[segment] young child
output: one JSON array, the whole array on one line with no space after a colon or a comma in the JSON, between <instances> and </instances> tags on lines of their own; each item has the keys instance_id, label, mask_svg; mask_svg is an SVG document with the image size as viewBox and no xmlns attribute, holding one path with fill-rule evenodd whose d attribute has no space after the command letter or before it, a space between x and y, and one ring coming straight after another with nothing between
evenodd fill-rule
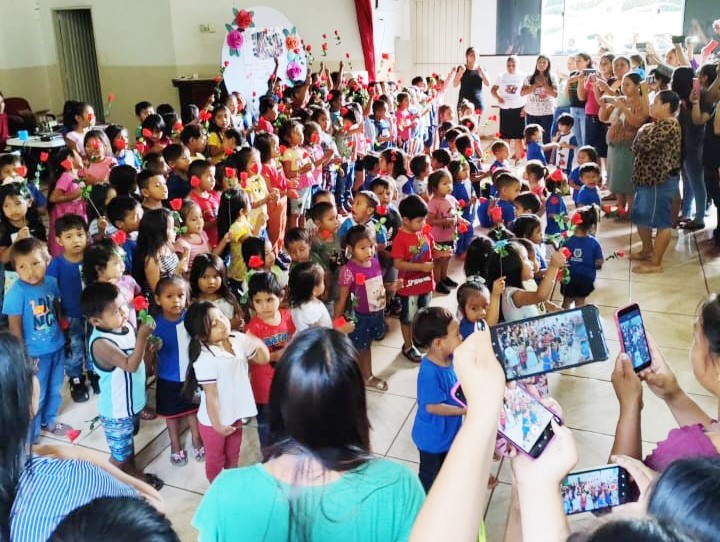
<instances>
[{"instance_id":1,"label":"young child","mask_svg":"<svg viewBox=\"0 0 720 542\"><path fill-rule=\"evenodd\" d=\"M160 279L155 290L155 301L160 310L156 318L156 327L152 336L160 339L160 345L154 353L157 361L156 408L157 413L165 418L170 442L170 463L175 466L185 466L188 460L182 445L180 433L182 421L186 420L189 426L192 439L193 455L196 461L203 462L205 455L205 451L198 427L197 414L198 408L195 403L184 396L182 392L189 364L188 351L190 337L184 325L187 302L188 284L183 278L175 275ZM150 349L154 350L157 342L153 342Z\"/></svg>"},{"instance_id":2,"label":"young child","mask_svg":"<svg viewBox=\"0 0 720 542\"><path fill-rule=\"evenodd\" d=\"M117 231L121 231L125 233L125 241L121 246L124 253L124 259L125 269L127 273L131 273L133 268L133 259L137 245L137 238L141 220L143 216L143 210L141 205L135 198L129 197L115 197L106 207L107 219L111 226L115 227Z\"/></svg>"},{"instance_id":3,"label":"young child","mask_svg":"<svg viewBox=\"0 0 720 542\"><path fill-rule=\"evenodd\" d=\"M475 213L474 206L476 200L470 180L470 168L467 160L453 160L448 167L448 170L452 176L453 182L452 196L459 202L455 213L460 212L462 219L468 224L461 226L458 222L458 230L456 235L455 254L458 258L463 259L474 234L472 225L474 220Z\"/></svg>"},{"instance_id":4,"label":"young child","mask_svg":"<svg viewBox=\"0 0 720 542\"><path fill-rule=\"evenodd\" d=\"M382 152L379 157L380 171L380 175L388 176L394 179L395 187L395 203L397 203L401 194L409 194L413 193L412 189L412 185L406 186L409 182L408 173L406 167L406 156L404 152L398 149L391 148Z\"/></svg>"},{"instance_id":5,"label":"young child","mask_svg":"<svg viewBox=\"0 0 720 542\"><path fill-rule=\"evenodd\" d=\"M599 243L594 237L599 213L599 208L591 206L578 208L572 220L575 225L574 234L565 241L563 248L567 248L570 255L568 259L570 278L569 282L561 284L561 292L564 297L562 305L564 309L572 308L573 302L576 307L584 306L586 298L592 293L597 270L602 268L604 261L603 251Z\"/></svg>"},{"instance_id":6,"label":"young child","mask_svg":"<svg viewBox=\"0 0 720 542\"><path fill-rule=\"evenodd\" d=\"M231 323L232 330L241 330L244 325L240 304L228 287L225 266L221 258L211 253L204 253L195 258L190 273L190 286L193 299L197 301L209 301L222 311Z\"/></svg>"},{"instance_id":7,"label":"young child","mask_svg":"<svg viewBox=\"0 0 720 542\"><path fill-rule=\"evenodd\" d=\"M578 207L590 205L597 205L599 208L602 204L599 189L599 185L601 178L601 170L599 165L592 162L587 162L579 167L580 181L582 184L575 203Z\"/></svg>"},{"instance_id":8,"label":"young child","mask_svg":"<svg viewBox=\"0 0 720 542\"><path fill-rule=\"evenodd\" d=\"M107 136L103 131L97 130L91 130L86 133L84 138L85 156L85 160L84 167L78 171L78 175L87 185L94 185L103 183L108 181L110 170L117 165L117 161L112 153L110 142Z\"/></svg>"},{"instance_id":9,"label":"young child","mask_svg":"<svg viewBox=\"0 0 720 542\"><path fill-rule=\"evenodd\" d=\"M111 170L109 176L109 183L114 189L117 197L129 197L138 198L139 194L137 184L137 179L138 171L131 166L127 165L118 165Z\"/></svg>"},{"instance_id":10,"label":"young child","mask_svg":"<svg viewBox=\"0 0 720 542\"><path fill-rule=\"evenodd\" d=\"M278 116L278 104L272 95L265 95L260 97L259 101L258 110L259 114L256 131L259 133L263 132L272 134L275 132L274 128L274 124Z\"/></svg>"},{"instance_id":11,"label":"young child","mask_svg":"<svg viewBox=\"0 0 720 542\"><path fill-rule=\"evenodd\" d=\"M273 247L275 254L280 254L284 247L284 239L287 227L288 194L289 186L283 170L276 161L280 157L279 148L279 141L277 136L263 132L255 137L254 146L259 152L262 165L261 174L265 181L268 193L276 192L276 197L268 199L267 208L268 217L267 224L267 233Z\"/></svg>"},{"instance_id":12,"label":"young child","mask_svg":"<svg viewBox=\"0 0 720 542\"><path fill-rule=\"evenodd\" d=\"M208 481L212 482L223 469L237 467L240 453L243 420L255 416L257 412L248 375L249 368L248 363L267 364L270 360L270 354L265 344L256 337L232 331L229 320L212 302L200 301L191 305L186 314L184 325L191 338L189 346L189 364L184 390L187 395L194 395L200 386L200 405L198 413L199 429L206 452L205 470Z\"/></svg>"},{"instance_id":13,"label":"young child","mask_svg":"<svg viewBox=\"0 0 720 542\"><path fill-rule=\"evenodd\" d=\"M452 195L453 183L448 170L442 169L433 172L428 179L428 189L430 196L430 200L427 206L428 212L427 222L432 226L432 236L435 242L435 250L433 254L434 268L434 276L436 283L436 292L446 294L450 293L450 289L459 285L447 276L449 261L454 248L454 237L460 222L457 215L458 202Z\"/></svg>"},{"instance_id":14,"label":"young child","mask_svg":"<svg viewBox=\"0 0 720 542\"><path fill-rule=\"evenodd\" d=\"M81 267L88 240L87 225L81 216L68 214L59 218L55 225L56 242L63 248L62 254L53 258L47 270L47 275L56 279L62 295L62 311L68 322L67 334L69 338L69 347L65 351L65 372L68 378L71 397L74 402L84 402L89 398L86 386L86 380L83 370L85 354L85 323L80 305L80 297L83 287L81 276ZM95 394L99 393L99 379L88 363L87 377Z\"/></svg>"},{"instance_id":15,"label":"young child","mask_svg":"<svg viewBox=\"0 0 720 542\"><path fill-rule=\"evenodd\" d=\"M207 145L207 136L205 131L198 124L186 124L181 133L181 142L188 150L190 154L190 159L191 163L197 160L205 160L205 155L204 155Z\"/></svg>"},{"instance_id":16,"label":"young child","mask_svg":"<svg viewBox=\"0 0 720 542\"><path fill-rule=\"evenodd\" d=\"M62 253L62 249L55 239L54 226L57 219L66 214L75 214L87 221L86 203L82 196L82 190L78 178L78 169L81 161L77 154L62 149L57 155L55 167L55 172L61 172L55 182L50 184L48 188L50 208L49 229L49 238L48 243L51 255L56 256Z\"/></svg>"},{"instance_id":17,"label":"young child","mask_svg":"<svg viewBox=\"0 0 720 542\"><path fill-rule=\"evenodd\" d=\"M247 291L247 283L251 275L258 272L270 272L274 274L280 285L284 289L287 285L287 275L276 263L276 258L269 241L263 237L253 236L249 236L242 242L242 256L246 267L249 271L246 277L244 291Z\"/></svg>"},{"instance_id":18,"label":"young child","mask_svg":"<svg viewBox=\"0 0 720 542\"><path fill-rule=\"evenodd\" d=\"M147 340L153 331L153 327L143 324L136 330L127 324L127 300L112 283L97 282L87 286L81 295L81 305L85 316L93 327L89 342L89 354L100 377L100 394L98 402L98 410L111 456L110 462L125 472L141 479L158 489L164 485L163 481L151 474L145 474L136 466L133 438L139 430L140 414L146 403L146 368L143 358L146 352Z\"/></svg>"},{"instance_id":19,"label":"young child","mask_svg":"<svg viewBox=\"0 0 720 542\"><path fill-rule=\"evenodd\" d=\"M397 102L396 119L398 143L403 148L407 146L418 123L418 117L410 111L410 96L404 92L397 93Z\"/></svg>"},{"instance_id":20,"label":"young child","mask_svg":"<svg viewBox=\"0 0 720 542\"><path fill-rule=\"evenodd\" d=\"M297 264L307 262L310 260L311 247L310 234L305 228L291 228L286 233L284 241L285 248L291 259L290 270Z\"/></svg>"},{"instance_id":21,"label":"young child","mask_svg":"<svg viewBox=\"0 0 720 542\"><path fill-rule=\"evenodd\" d=\"M546 182L549 172L546 166L537 160L530 160L526 163L524 177L528 181L530 188L530 192L537 195L543 202L546 197Z\"/></svg>"},{"instance_id":22,"label":"young child","mask_svg":"<svg viewBox=\"0 0 720 542\"><path fill-rule=\"evenodd\" d=\"M189 254L189 259L188 263L191 268L196 255L210 252L210 247L207 234L204 229L204 221L200 207L195 201L187 200L182 203L179 213L182 219L182 223L185 229L184 232L179 234L175 242L175 251L181 255L187 250Z\"/></svg>"},{"instance_id":23,"label":"young child","mask_svg":"<svg viewBox=\"0 0 720 542\"><path fill-rule=\"evenodd\" d=\"M417 400L418 406L413 426L412 437L420 455L419 478L426 492L430 489L441 468L450 447L462 424L462 418L466 413L466 408L458 406L452 397L451 392L457 380L453 365L452 354L463 339L459 331L459 324L447 309L439 307L429 307L421 310L413 320L413 341L422 348L426 348L427 352L420 362L417 384Z\"/></svg>"},{"instance_id":24,"label":"young child","mask_svg":"<svg viewBox=\"0 0 720 542\"><path fill-rule=\"evenodd\" d=\"M402 225L392 247L392 254L394 265L398 270L402 286L397 291L402 307L400 318L403 341L402 354L413 363L419 363L422 357L412 341L411 325L418 311L427 306L431 300L434 288L433 271L434 267L433 258L434 241L432 235L425 226L429 208L418 195L411 195L400 201L399 210L402 220Z\"/></svg>"},{"instance_id":25,"label":"young child","mask_svg":"<svg viewBox=\"0 0 720 542\"><path fill-rule=\"evenodd\" d=\"M168 197L168 190L165 178L161 175L153 175L149 170L142 170L137 177L137 182L142 198L142 206L144 211L164 209L164 203Z\"/></svg>"},{"instance_id":26,"label":"young child","mask_svg":"<svg viewBox=\"0 0 720 542\"><path fill-rule=\"evenodd\" d=\"M290 198L290 226L303 225L303 216L310 207L311 195L311 187L315 181L312 172L314 167L307 152L302 147L304 139L302 124L296 121L287 121L280 129L279 136L282 143L280 160L289 186L297 191L297 198Z\"/></svg>"},{"instance_id":27,"label":"young child","mask_svg":"<svg viewBox=\"0 0 720 542\"><path fill-rule=\"evenodd\" d=\"M62 402L61 390L63 382L64 350L65 341L60 323L63 317L60 309L62 297L56 278L45 275L49 258L46 245L34 237L25 237L15 242L10 249L9 260L13 265L18 278L5 294L3 305L3 314L7 315L9 331L24 344L28 354L34 361L40 389L38 409L32 426L30 442L37 443L42 429L56 436L65 436L72 427L55 421Z\"/></svg>"},{"instance_id":28,"label":"young child","mask_svg":"<svg viewBox=\"0 0 720 542\"><path fill-rule=\"evenodd\" d=\"M141 137L142 128L142 124L147 117L151 115L155 114L155 109L153 105L148 101L141 101L136 103L134 108L135 114L139 124L137 126L135 135L136 139Z\"/></svg>"},{"instance_id":29,"label":"young child","mask_svg":"<svg viewBox=\"0 0 720 542\"><path fill-rule=\"evenodd\" d=\"M430 161L427 155L421 154L413 157L410 162L410 170L414 177L413 181L413 193L416 193L426 201L429 201L429 196L427 188L427 182L430 171Z\"/></svg>"},{"instance_id":30,"label":"young child","mask_svg":"<svg viewBox=\"0 0 720 542\"><path fill-rule=\"evenodd\" d=\"M567 208L561 192L562 181L551 176L546 179L546 188L548 192L548 196L545 202L545 210L547 222L545 230L545 235L550 236L558 234L567 229L567 225L566 221L568 214Z\"/></svg>"},{"instance_id":31,"label":"young child","mask_svg":"<svg viewBox=\"0 0 720 542\"><path fill-rule=\"evenodd\" d=\"M528 124L524 131L524 138L527 154L526 156L527 160L539 160L543 165L547 165L547 162L544 151L552 149L556 147L556 143L543 144L543 128L538 124Z\"/></svg>"},{"instance_id":32,"label":"young child","mask_svg":"<svg viewBox=\"0 0 720 542\"><path fill-rule=\"evenodd\" d=\"M379 391L388 391L387 382L373 375L372 369L371 346L373 340L380 340L385 334L384 310L386 305L386 294L383 282L383 273L375 249L375 232L367 226L358 225L351 228L346 236L345 243L351 259L341 268L339 275L339 293L334 312L334 319L346 315L355 322L355 329L349 336L357 352L357 362L367 388Z\"/></svg>"},{"instance_id":33,"label":"young child","mask_svg":"<svg viewBox=\"0 0 720 542\"><path fill-rule=\"evenodd\" d=\"M298 333L311 327L334 327L327 308L320 298L325 291L324 270L319 264L312 262L306 262L295 265L290 272L288 290L288 298L291 308L292 318ZM351 321L338 328L345 333L351 333L355 328Z\"/></svg>"},{"instance_id":34,"label":"young child","mask_svg":"<svg viewBox=\"0 0 720 542\"><path fill-rule=\"evenodd\" d=\"M268 348L270 355L270 364L264 364L250 363L250 379L258 413L257 418L258 430L261 447L265 447L270 443L269 426L269 413L268 409L271 383L274 375L274 365L278 362L295 332L295 327L289 309L279 307L284 293L274 274L260 271L254 274L250 278L248 286L248 295L254 314L247 325L247 332L262 340Z\"/></svg>"},{"instance_id":35,"label":"young child","mask_svg":"<svg viewBox=\"0 0 720 542\"><path fill-rule=\"evenodd\" d=\"M380 202L378 198L373 192L367 191L360 191L355 196L352 206L351 217L343 221L338 232L338 236L342 240L353 225L365 225L369 224L376 229L376 241L378 250L383 250L387 243L387 232L384 226L375 222L373 218L375 215Z\"/></svg>"},{"instance_id":36,"label":"young child","mask_svg":"<svg viewBox=\"0 0 720 542\"><path fill-rule=\"evenodd\" d=\"M574 121L574 117L568 113L562 113L557 120L557 125L558 131L552 140L558 144L555 154L555 165L569 176L576 164L575 156L578 143L573 131Z\"/></svg>"},{"instance_id":37,"label":"young child","mask_svg":"<svg viewBox=\"0 0 720 542\"><path fill-rule=\"evenodd\" d=\"M496 206L501 209L501 222L508 228L515 219L515 212L514 199L520 194L522 183L516 176L510 173L501 172L495 176L494 185L496 188L498 199L492 201L488 207L487 216L486 220L494 224L492 209Z\"/></svg>"},{"instance_id":38,"label":"young child","mask_svg":"<svg viewBox=\"0 0 720 542\"><path fill-rule=\"evenodd\" d=\"M13 182L23 183L26 179L28 181L24 185L29 191L33 201L32 206L36 209L39 214L47 214L47 199L39 187L32 181L27 179L27 169L22 162L20 156L9 153L7 154L0 154L0 185L4 185ZM24 174L20 175L24 168Z\"/></svg>"},{"instance_id":39,"label":"young child","mask_svg":"<svg viewBox=\"0 0 720 542\"><path fill-rule=\"evenodd\" d=\"M510 169L509 155L510 151L508 143L502 140L495 140L491 146L491 152L494 157L494 161L493 162L488 170L488 173L492 173L496 168L503 168Z\"/></svg>"},{"instance_id":40,"label":"young child","mask_svg":"<svg viewBox=\"0 0 720 542\"><path fill-rule=\"evenodd\" d=\"M366 132L371 143L372 150L376 152L381 152L391 147L393 142L392 132L390 123L387 118L387 104L382 100L374 100L372 103L372 113L366 120Z\"/></svg>"},{"instance_id":41,"label":"young child","mask_svg":"<svg viewBox=\"0 0 720 542\"><path fill-rule=\"evenodd\" d=\"M595 148L589 145L580 147L577 151L577 162L578 166L574 168L568 177L568 184L573 190L573 201L577 204L577 198L582 187L582 182L580 178L580 166L586 163L591 162L597 164L599 163L599 156Z\"/></svg>"},{"instance_id":42,"label":"young child","mask_svg":"<svg viewBox=\"0 0 720 542\"><path fill-rule=\"evenodd\" d=\"M500 314L501 297L505 286L505 279L501 277L494 282L492 292L486 286L483 278L478 275L469 277L467 282L461 285L457 291L458 311L461 316L459 330L463 340L467 339L471 334L479 328L479 324L482 320L490 326L498 325Z\"/></svg>"},{"instance_id":43,"label":"young child","mask_svg":"<svg viewBox=\"0 0 720 542\"><path fill-rule=\"evenodd\" d=\"M134 169L136 172L140 170L142 165L140 160L134 150L129 148L129 135L127 129L122 125L112 124L105 129L105 133L109 141L112 154L116 160L118 166L126 165Z\"/></svg>"},{"instance_id":44,"label":"young child","mask_svg":"<svg viewBox=\"0 0 720 542\"><path fill-rule=\"evenodd\" d=\"M158 114L150 114L142 121L141 128L141 137L144 147L142 153L144 157L152 153L157 153L161 154L164 148L171 143L170 139L165 135L166 127L162 116Z\"/></svg>"},{"instance_id":45,"label":"young child","mask_svg":"<svg viewBox=\"0 0 720 542\"><path fill-rule=\"evenodd\" d=\"M537 195L531 192L522 192L514 199L515 213L516 217L525 214L532 214L540 216L544 213L543 203Z\"/></svg>"},{"instance_id":46,"label":"young child","mask_svg":"<svg viewBox=\"0 0 720 542\"><path fill-rule=\"evenodd\" d=\"M276 200L279 192L275 189L269 190L265 180L260 174L261 170L260 154L256 149L247 147L238 152L237 157L241 188L247 193L251 208L248 218L251 224L255 225L261 222L266 225L268 216L268 203L271 199Z\"/></svg>"},{"instance_id":47,"label":"young child","mask_svg":"<svg viewBox=\"0 0 720 542\"><path fill-rule=\"evenodd\" d=\"M512 231L517 238L530 240L531 244L532 252L538 265L538 270L535 274L535 280L538 281L542 279L547 269L547 265L544 254L542 228L542 224L540 219L537 215L531 214L526 214L517 217L512 226Z\"/></svg>"},{"instance_id":48,"label":"young child","mask_svg":"<svg viewBox=\"0 0 720 542\"><path fill-rule=\"evenodd\" d=\"M186 146L179 144L169 144L163 151L163 158L170 168L170 173L167 179L168 194L167 199L172 200L177 198L184 199L187 197L191 189L188 175L190 163L190 153Z\"/></svg>"},{"instance_id":49,"label":"young child","mask_svg":"<svg viewBox=\"0 0 720 542\"><path fill-rule=\"evenodd\" d=\"M215 168L210 162L203 160L196 160L191 163L189 168L190 182L191 187L190 198L198 204L202 212L202 217L204 221L204 228L208 238L210 246L214 248L218 245L219 240L217 218L220 205L220 194L214 190L215 182Z\"/></svg>"},{"instance_id":50,"label":"young child","mask_svg":"<svg viewBox=\"0 0 720 542\"><path fill-rule=\"evenodd\" d=\"M323 202L318 202L311 208L311 215L313 223L317 229L317 234L312 238L310 259L323 267L326 285L327 300L332 303L337 296L336 276L340 266L340 249L345 236L341 238L338 232L340 225L336 209L333 203Z\"/></svg>"}]
</instances>

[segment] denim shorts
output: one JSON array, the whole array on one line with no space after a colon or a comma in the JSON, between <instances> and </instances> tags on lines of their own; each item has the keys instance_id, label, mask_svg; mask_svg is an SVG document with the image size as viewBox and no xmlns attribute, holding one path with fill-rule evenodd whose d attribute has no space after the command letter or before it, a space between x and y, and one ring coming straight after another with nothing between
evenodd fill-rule
<instances>
[{"instance_id":1,"label":"denim shorts","mask_svg":"<svg viewBox=\"0 0 720 542\"><path fill-rule=\"evenodd\" d=\"M134 456L134 445L133 438L139 430L139 425L140 417L137 415L130 418L109 418L101 417L101 421L107 442L112 458L118 462L124 462Z\"/></svg>"},{"instance_id":2,"label":"denim shorts","mask_svg":"<svg viewBox=\"0 0 720 542\"><path fill-rule=\"evenodd\" d=\"M432 299L432 293L430 292L425 294L412 296L400 296L401 302L401 311L400 320L402 324L411 325L417 313L423 308L427 307Z\"/></svg>"},{"instance_id":3,"label":"denim shorts","mask_svg":"<svg viewBox=\"0 0 720 542\"><path fill-rule=\"evenodd\" d=\"M297 199L289 199L290 214L302 215L310 209L310 205L312 193L312 187L307 187L305 188L297 189L298 197Z\"/></svg>"},{"instance_id":4,"label":"denim shorts","mask_svg":"<svg viewBox=\"0 0 720 542\"><path fill-rule=\"evenodd\" d=\"M366 314L355 313L356 321L355 328L353 332L348 335L356 350L365 350L369 348L372 342L385 333L384 311L377 311Z\"/></svg>"},{"instance_id":5,"label":"denim shorts","mask_svg":"<svg viewBox=\"0 0 720 542\"><path fill-rule=\"evenodd\" d=\"M651 186L635 186L636 193L631 213L631 221L639 227L649 228L666 229L672 228L672 202L679 189L679 175L669 177L661 183Z\"/></svg>"}]
</instances>

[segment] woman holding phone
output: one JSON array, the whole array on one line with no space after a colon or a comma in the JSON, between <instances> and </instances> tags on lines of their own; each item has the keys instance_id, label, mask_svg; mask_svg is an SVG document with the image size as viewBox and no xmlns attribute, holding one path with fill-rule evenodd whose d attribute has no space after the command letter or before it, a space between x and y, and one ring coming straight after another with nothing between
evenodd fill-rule
<instances>
[{"instance_id":1,"label":"woman holding phone","mask_svg":"<svg viewBox=\"0 0 720 542\"><path fill-rule=\"evenodd\" d=\"M587 78L593 69L593 62L591 57L586 53L580 53L575 56L575 62L576 70L570 74L565 91L570 101L570 111L575 120L573 128L573 132L577 140L578 148L584 145L586 140L585 127L585 110L586 100L579 97L578 90L581 86L584 88Z\"/></svg>"}]
</instances>

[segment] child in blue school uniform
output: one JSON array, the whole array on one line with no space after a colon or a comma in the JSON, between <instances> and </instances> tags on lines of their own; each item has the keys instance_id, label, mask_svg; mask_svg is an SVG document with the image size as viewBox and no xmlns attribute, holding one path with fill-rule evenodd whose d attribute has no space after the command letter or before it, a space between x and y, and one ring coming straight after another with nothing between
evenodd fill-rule
<instances>
[{"instance_id":1,"label":"child in blue school uniform","mask_svg":"<svg viewBox=\"0 0 720 542\"><path fill-rule=\"evenodd\" d=\"M53 258L47 269L47 275L55 278L62 293L62 310L68 321L69 344L65 351L65 372L69 382L71 398L76 402L86 402L89 397L86 385L86 377L83 372L86 338L85 322L80 305L80 297L83 287L81 275L81 267L88 239L87 224L81 216L73 214L67 214L58 218L55 224L56 241L62 248L62 254ZM99 379L88 359L87 370L87 378L95 394L99 394Z\"/></svg>"},{"instance_id":2,"label":"child in blue school uniform","mask_svg":"<svg viewBox=\"0 0 720 542\"><path fill-rule=\"evenodd\" d=\"M601 177L601 171L599 165L595 163L589 162L580 166L580 180L583 186L579 191L576 200L576 205L579 207L589 205L594 205L601 206L601 199L599 189L599 185Z\"/></svg>"},{"instance_id":3,"label":"child in blue school uniform","mask_svg":"<svg viewBox=\"0 0 720 542\"><path fill-rule=\"evenodd\" d=\"M474 236L474 231L472 225L474 221L474 204L476 199L473 194L472 187L469 178L470 168L467 160L452 160L449 165L448 168L453 180L452 196L457 200L459 209L461 213L462 218L467 221L470 225L465 227L463 232L458 230L455 246L455 255L463 258Z\"/></svg>"},{"instance_id":4,"label":"child in blue school uniform","mask_svg":"<svg viewBox=\"0 0 720 542\"><path fill-rule=\"evenodd\" d=\"M546 179L546 188L548 192L548 196L545 202L545 209L547 222L544 235L549 236L559 234L565 229L565 220L568 215L567 207L564 201L561 191L562 181L550 176Z\"/></svg>"},{"instance_id":5,"label":"child in blue school uniform","mask_svg":"<svg viewBox=\"0 0 720 542\"><path fill-rule=\"evenodd\" d=\"M520 194L521 188L521 181L513 174L506 172L502 172L494 177L494 185L497 191L498 199L494 201L494 205L489 205L487 213L491 223L496 223L493 219L493 207L496 206L501 209L501 221L506 227L510 227L515 219L515 210L514 199Z\"/></svg>"},{"instance_id":6,"label":"child in blue school uniform","mask_svg":"<svg viewBox=\"0 0 720 542\"><path fill-rule=\"evenodd\" d=\"M584 164L590 162L595 163L599 163L599 156L595 148L589 145L585 145L577 149L577 167L574 168L568 176L568 184L573 190L573 201L577 204L577 197L583 185L580 176L580 167Z\"/></svg>"},{"instance_id":7,"label":"child in blue school uniform","mask_svg":"<svg viewBox=\"0 0 720 542\"><path fill-rule=\"evenodd\" d=\"M553 148L558 145L555 143L543 144L543 128L538 124L528 124L524 131L524 138L526 146L526 157L527 161L534 160L539 160L543 165L547 166L547 161L545 155L545 151Z\"/></svg>"},{"instance_id":8,"label":"child in blue school uniform","mask_svg":"<svg viewBox=\"0 0 720 542\"><path fill-rule=\"evenodd\" d=\"M592 293L597 270L601 268L604 261L602 249L599 243L594 237L599 213L599 208L592 206L586 206L577 210L573 220L575 225L574 234L566 240L563 247L566 251L570 277L570 281L561 285L561 292L564 297L562 305L564 309L570 309L573 304L577 307L583 306L587 297Z\"/></svg>"}]
</instances>

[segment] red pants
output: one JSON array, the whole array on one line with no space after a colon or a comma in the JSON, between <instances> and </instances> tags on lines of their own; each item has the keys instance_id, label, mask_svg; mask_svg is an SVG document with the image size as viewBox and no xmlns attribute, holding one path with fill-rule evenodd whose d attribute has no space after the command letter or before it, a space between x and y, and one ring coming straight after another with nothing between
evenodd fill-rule
<instances>
[{"instance_id":1,"label":"red pants","mask_svg":"<svg viewBox=\"0 0 720 542\"><path fill-rule=\"evenodd\" d=\"M206 476L211 484L216 476L225 468L234 468L238 466L241 445L242 439L243 427L242 421L238 420L232 425L238 429L234 432L226 437L217 432L212 426L208 426L198 423L200 433L206 450L205 464Z\"/></svg>"}]
</instances>

